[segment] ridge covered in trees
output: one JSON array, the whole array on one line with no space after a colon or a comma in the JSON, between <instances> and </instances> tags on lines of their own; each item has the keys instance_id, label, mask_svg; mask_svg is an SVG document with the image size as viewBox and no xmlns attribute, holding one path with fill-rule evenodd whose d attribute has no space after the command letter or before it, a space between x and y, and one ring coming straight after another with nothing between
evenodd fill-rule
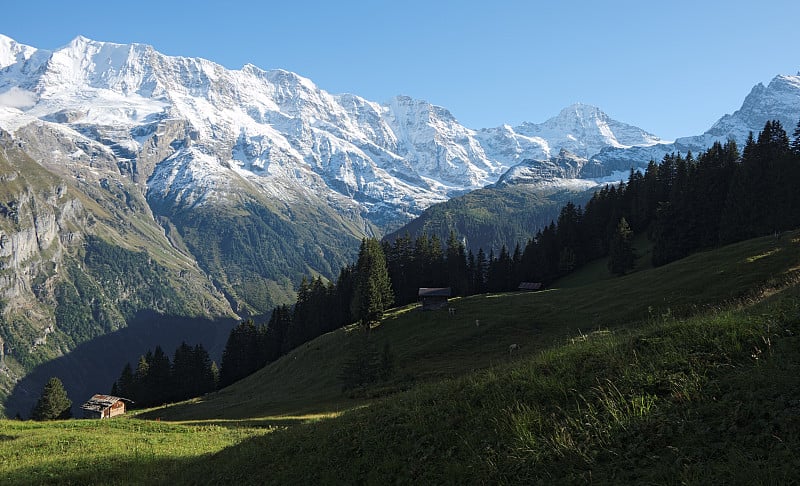
<instances>
[{"instance_id":1,"label":"ridge covered in trees","mask_svg":"<svg viewBox=\"0 0 800 486\"><path fill-rule=\"evenodd\" d=\"M343 267L336 282L326 282L320 277L301 280L295 305L274 307L269 323L261 326L247 320L232 330L221 364L220 385L224 387L264 366L294 348L325 333L359 320L367 329L390 304L403 305L416 301L419 287L450 287L456 296L515 290L521 281L540 282L547 285L591 261L608 256L610 273L621 275L633 268L632 235L645 233L653 243L652 265L665 265L698 250L800 227L800 192L796 189L800 180L800 122L790 140L779 121L769 121L757 137L750 135L741 154L735 141L717 142L702 154L667 154L659 164L652 160L644 171L631 171L627 182L603 187L582 207L569 202L561 210L557 219L538 231L534 237L512 249L467 251L464 241L452 231L444 245L439 237L423 234L412 240L408 233L391 241L363 240L357 264Z\"/></svg>"}]
</instances>

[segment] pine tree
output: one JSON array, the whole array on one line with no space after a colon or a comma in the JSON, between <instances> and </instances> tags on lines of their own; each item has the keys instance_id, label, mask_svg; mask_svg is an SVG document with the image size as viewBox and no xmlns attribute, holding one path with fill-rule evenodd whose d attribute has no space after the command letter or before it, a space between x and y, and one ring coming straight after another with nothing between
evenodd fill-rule
<instances>
[{"instance_id":1,"label":"pine tree","mask_svg":"<svg viewBox=\"0 0 800 486\"><path fill-rule=\"evenodd\" d=\"M134 385L135 377L130 363L126 363L125 367L124 367L118 380L114 383L116 390L112 390L112 395L124 398L129 398L133 396L134 392Z\"/></svg>"},{"instance_id":2,"label":"pine tree","mask_svg":"<svg viewBox=\"0 0 800 486\"><path fill-rule=\"evenodd\" d=\"M259 357L261 353L259 347L258 330L252 320L246 320L232 329L230 333L223 352L220 370L220 386L225 387L256 371L260 366Z\"/></svg>"},{"instance_id":3,"label":"pine tree","mask_svg":"<svg viewBox=\"0 0 800 486\"><path fill-rule=\"evenodd\" d=\"M487 289L486 288L488 265L487 258L483 248L479 248L475 263L473 274L474 286L474 292L480 294L485 293Z\"/></svg>"},{"instance_id":4,"label":"pine tree","mask_svg":"<svg viewBox=\"0 0 800 486\"><path fill-rule=\"evenodd\" d=\"M447 281L454 295L468 295L469 280L467 264L467 259L463 242L457 239L454 231L451 231L447 242L446 259Z\"/></svg>"},{"instance_id":5,"label":"pine tree","mask_svg":"<svg viewBox=\"0 0 800 486\"><path fill-rule=\"evenodd\" d=\"M56 377L52 377L44 387L43 391L32 412L31 419L39 421L67 419L71 417L71 407L72 403L67 394L60 379Z\"/></svg>"},{"instance_id":6,"label":"pine tree","mask_svg":"<svg viewBox=\"0 0 800 486\"><path fill-rule=\"evenodd\" d=\"M274 308L267 326L263 340L263 345L266 361L269 362L276 360L282 355L282 348L287 336L287 332L291 324L292 318L292 309L287 305L282 305Z\"/></svg>"},{"instance_id":7,"label":"pine tree","mask_svg":"<svg viewBox=\"0 0 800 486\"><path fill-rule=\"evenodd\" d=\"M220 373L219 368L215 360L211 362L210 372L214 386L211 391L215 390L220 388Z\"/></svg>"},{"instance_id":8,"label":"pine tree","mask_svg":"<svg viewBox=\"0 0 800 486\"><path fill-rule=\"evenodd\" d=\"M149 379L149 369L152 358L152 353L149 349L146 355L143 355L139 358L134 376L133 385L129 398L133 400L138 408L140 406L145 406L150 403L152 392L148 385Z\"/></svg>"},{"instance_id":9,"label":"pine tree","mask_svg":"<svg viewBox=\"0 0 800 486\"><path fill-rule=\"evenodd\" d=\"M795 129L793 133L793 140L791 144L791 150L795 155L800 156L800 120L799 120Z\"/></svg>"},{"instance_id":10,"label":"pine tree","mask_svg":"<svg viewBox=\"0 0 800 486\"><path fill-rule=\"evenodd\" d=\"M150 362L147 384L151 391L151 396L150 405L159 405L171 399L172 391L172 380L170 359L160 346L156 346Z\"/></svg>"},{"instance_id":11,"label":"pine tree","mask_svg":"<svg viewBox=\"0 0 800 486\"><path fill-rule=\"evenodd\" d=\"M193 396L199 396L215 390L217 386L218 377L218 373L215 369L216 365L210 358L209 354L201 344L194 346L193 354L195 369L194 375L196 380L196 385L193 391Z\"/></svg>"},{"instance_id":12,"label":"pine tree","mask_svg":"<svg viewBox=\"0 0 800 486\"><path fill-rule=\"evenodd\" d=\"M185 342L182 342L180 346L174 352L172 363L172 376L173 386L171 399L177 401L184 400L194 396L196 381L194 355L194 349Z\"/></svg>"},{"instance_id":13,"label":"pine tree","mask_svg":"<svg viewBox=\"0 0 800 486\"><path fill-rule=\"evenodd\" d=\"M382 248L377 239L370 238L362 240L356 270L355 292L351 304L351 311L354 318L358 320L367 331L373 323L378 322L387 308L392 305L394 298Z\"/></svg>"},{"instance_id":14,"label":"pine tree","mask_svg":"<svg viewBox=\"0 0 800 486\"><path fill-rule=\"evenodd\" d=\"M610 250L608 265L610 271L616 275L623 275L634 267L635 263L635 254L632 245L633 234L624 216L619 221L616 232L609 246Z\"/></svg>"}]
</instances>

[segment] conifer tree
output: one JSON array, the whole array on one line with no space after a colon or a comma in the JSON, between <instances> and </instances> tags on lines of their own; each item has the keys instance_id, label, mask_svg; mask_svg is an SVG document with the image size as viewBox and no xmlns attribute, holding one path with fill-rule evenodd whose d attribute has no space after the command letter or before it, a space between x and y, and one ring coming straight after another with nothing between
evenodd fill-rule
<instances>
[{"instance_id":1,"label":"conifer tree","mask_svg":"<svg viewBox=\"0 0 800 486\"><path fill-rule=\"evenodd\" d=\"M172 389L172 385L171 364L168 356L159 345L155 347L150 363L147 381L151 394L150 405L160 404L171 399Z\"/></svg>"},{"instance_id":2,"label":"conifer tree","mask_svg":"<svg viewBox=\"0 0 800 486\"><path fill-rule=\"evenodd\" d=\"M114 384L114 388L112 391L112 395L124 398L130 398L134 396L134 387L135 377L130 363L128 362L124 367L118 380Z\"/></svg>"},{"instance_id":3,"label":"conifer tree","mask_svg":"<svg viewBox=\"0 0 800 486\"><path fill-rule=\"evenodd\" d=\"M252 373L261 367L259 359L261 352L259 348L258 330L252 320L246 320L232 329L223 352L220 373L220 386L225 387Z\"/></svg>"},{"instance_id":4,"label":"conifer tree","mask_svg":"<svg viewBox=\"0 0 800 486\"><path fill-rule=\"evenodd\" d=\"M216 390L218 379L218 371L215 369L216 365L211 359L209 354L201 344L197 344L194 348L193 355L195 366L194 376L197 382L195 386L192 390L192 396L199 396Z\"/></svg>"},{"instance_id":5,"label":"conifer tree","mask_svg":"<svg viewBox=\"0 0 800 486\"><path fill-rule=\"evenodd\" d=\"M148 385L149 379L149 372L150 362L152 359L152 353L149 349L145 355L141 355L138 361L134 376L133 385L129 398L133 400L137 406L145 406L150 403L150 398L152 394L151 390Z\"/></svg>"},{"instance_id":6,"label":"conifer tree","mask_svg":"<svg viewBox=\"0 0 800 486\"><path fill-rule=\"evenodd\" d=\"M465 247L462 241L458 240L454 231L451 231L447 242L446 260L447 281L454 295L467 295L469 285L469 281L467 265L467 260L465 252Z\"/></svg>"},{"instance_id":7,"label":"conifer tree","mask_svg":"<svg viewBox=\"0 0 800 486\"><path fill-rule=\"evenodd\" d=\"M365 238L362 242L356 267L356 275L355 290L351 306L351 311L354 318L358 320L367 331L373 323L380 320L384 311L392 305L394 297L381 244L374 238Z\"/></svg>"},{"instance_id":8,"label":"conifer tree","mask_svg":"<svg viewBox=\"0 0 800 486\"><path fill-rule=\"evenodd\" d=\"M287 333L292 321L292 309L287 305L274 307L263 338L264 342L263 345L266 362L270 362L279 358L282 354L282 348L286 339Z\"/></svg>"},{"instance_id":9,"label":"conifer tree","mask_svg":"<svg viewBox=\"0 0 800 486\"><path fill-rule=\"evenodd\" d=\"M800 120L799 120L795 129L793 133L793 140L791 144L791 150L795 155L800 156Z\"/></svg>"},{"instance_id":10,"label":"conifer tree","mask_svg":"<svg viewBox=\"0 0 800 486\"><path fill-rule=\"evenodd\" d=\"M610 250L608 265L610 271L616 275L623 275L634 267L635 261L635 256L632 244L633 234L624 216L619 222L614 236L609 246Z\"/></svg>"},{"instance_id":11,"label":"conifer tree","mask_svg":"<svg viewBox=\"0 0 800 486\"><path fill-rule=\"evenodd\" d=\"M483 248L479 248L474 267L473 274L473 284L475 293L486 293L486 286L488 266L487 258Z\"/></svg>"},{"instance_id":12,"label":"conifer tree","mask_svg":"<svg viewBox=\"0 0 800 486\"><path fill-rule=\"evenodd\" d=\"M43 391L32 412L31 418L38 421L57 420L67 419L71 417L71 407L72 403L67 394L60 379L53 377L44 386Z\"/></svg>"}]
</instances>

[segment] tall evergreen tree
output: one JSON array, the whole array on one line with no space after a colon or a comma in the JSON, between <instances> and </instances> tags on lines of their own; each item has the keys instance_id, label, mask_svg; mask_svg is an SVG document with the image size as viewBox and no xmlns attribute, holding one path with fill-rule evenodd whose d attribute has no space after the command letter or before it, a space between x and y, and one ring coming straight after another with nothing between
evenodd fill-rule
<instances>
[{"instance_id":1,"label":"tall evergreen tree","mask_svg":"<svg viewBox=\"0 0 800 486\"><path fill-rule=\"evenodd\" d=\"M791 150L795 155L800 156L800 120L799 120L795 129L793 133L793 140L791 144Z\"/></svg>"},{"instance_id":2,"label":"tall evergreen tree","mask_svg":"<svg viewBox=\"0 0 800 486\"><path fill-rule=\"evenodd\" d=\"M274 308L263 337L264 341L263 346L265 355L265 361L270 362L276 360L282 355L283 346L287 336L287 333L292 321L292 309L287 305L282 305Z\"/></svg>"},{"instance_id":3,"label":"tall evergreen tree","mask_svg":"<svg viewBox=\"0 0 800 486\"><path fill-rule=\"evenodd\" d=\"M488 261L483 248L479 248L476 258L473 272L474 290L475 293L484 293L488 290L486 286L487 282Z\"/></svg>"},{"instance_id":4,"label":"tall evergreen tree","mask_svg":"<svg viewBox=\"0 0 800 486\"><path fill-rule=\"evenodd\" d=\"M38 421L57 420L67 419L71 417L71 407L72 403L67 394L60 379L53 377L45 384L42 393L35 406L32 412L31 418Z\"/></svg>"},{"instance_id":5,"label":"tall evergreen tree","mask_svg":"<svg viewBox=\"0 0 800 486\"><path fill-rule=\"evenodd\" d=\"M635 253L632 245L633 233L624 216L619 222L614 236L609 246L610 250L608 265L610 272L616 275L623 275L634 267L635 263Z\"/></svg>"},{"instance_id":6,"label":"tall evergreen tree","mask_svg":"<svg viewBox=\"0 0 800 486\"><path fill-rule=\"evenodd\" d=\"M128 362L124 367L118 380L114 384L114 390L112 390L112 395L124 398L132 399L134 395L135 381L135 377L130 363Z\"/></svg>"},{"instance_id":7,"label":"tall evergreen tree","mask_svg":"<svg viewBox=\"0 0 800 486\"><path fill-rule=\"evenodd\" d=\"M220 370L220 386L225 387L249 375L261 367L259 360L261 353L259 346L258 330L252 320L245 320L231 330L223 352Z\"/></svg>"},{"instance_id":8,"label":"tall evergreen tree","mask_svg":"<svg viewBox=\"0 0 800 486\"><path fill-rule=\"evenodd\" d=\"M172 383L171 366L170 359L160 346L156 346L149 364L149 371L147 379L147 383L151 392L151 399L150 404L155 405L163 403L171 399L173 381Z\"/></svg>"},{"instance_id":9,"label":"tall evergreen tree","mask_svg":"<svg viewBox=\"0 0 800 486\"><path fill-rule=\"evenodd\" d=\"M452 289L453 295L467 295L469 284L469 279L467 265L467 261L464 244L456 236L454 231L451 231L448 238L446 256L447 282Z\"/></svg>"},{"instance_id":10,"label":"tall evergreen tree","mask_svg":"<svg viewBox=\"0 0 800 486\"><path fill-rule=\"evenodd\" d=\"M383 252L382 246L377 239L366 238L362 240L356 269L355 291L351 305L352 316L359 321L364 328L368 331L371 325L381 319L383 312L393 304L394 298Z\"/></svg>"},{"instance_id":11,"label":"tall evergreen tree","mask_svg":"<svg viewBox=\"0 0 800 486\"><path fill-rule=\"evenodd\" d=\"M150 362L152 359L152 351L148 350L147 353L139 358L134 376L134 381L132 391L130 398L134 401L137 407L141 406L145 406L149 404L152 396L152 391L149 386L149 374Z\"/></svg>"}]
</instances>

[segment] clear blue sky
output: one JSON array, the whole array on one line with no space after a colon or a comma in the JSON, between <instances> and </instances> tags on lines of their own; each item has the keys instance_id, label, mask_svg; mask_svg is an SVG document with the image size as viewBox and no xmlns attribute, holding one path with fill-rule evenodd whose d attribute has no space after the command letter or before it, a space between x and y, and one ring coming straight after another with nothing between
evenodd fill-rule
<instances>
[{"instance_id":1,"label":"clear blue sky","mask_svg":"<svg viewBox=\"0 0 800 486\"><path fill-rule=\"evenodd\" d=\"M800 68L800 1L651 1L499 0L472 1L402 0L363 0L203 1L143 0L128 2L16 0L0 6L0 33L37 48L56 49L80 34L96 40L148 44L169 55L202 57L236 70L248 62L265 69L282 68L299 73L330 93L353 93L381 103L401 93L448 108L463 125L473 128L544 121L575 101L596 105L618 120L634 124L665 138L703 133L721 115L735 111L754 84L769 81L775 74L796 74Z\"/></svg>"}]
</instances>

